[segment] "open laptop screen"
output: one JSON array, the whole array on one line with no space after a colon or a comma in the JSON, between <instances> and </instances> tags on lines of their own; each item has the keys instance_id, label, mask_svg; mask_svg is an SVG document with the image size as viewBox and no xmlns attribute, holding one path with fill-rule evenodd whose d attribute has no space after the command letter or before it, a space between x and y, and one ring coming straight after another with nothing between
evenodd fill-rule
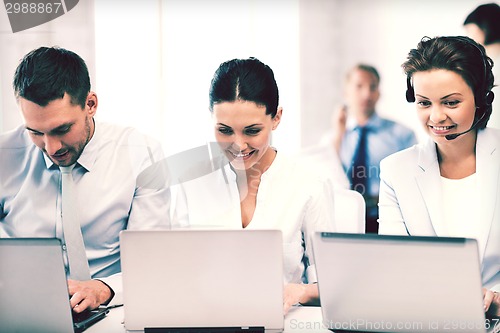
<instances>
[{"instance_id":1,"label":"open laptop screen","mask_svg":"<svg viewBox=\"0 0 500 333\"><path fill-rule=\"evenodd\" d=\"M283 327L283 248L281 230L190 230L122 231L120 235L122 270L123 274L125 326L127 330L141 330L145 328L246 327L265 327L266 331L272 330L281 331Z\"/></svg>"},{"instance_id":2,"label":"open laptop screen","mask_svg":"<svg viewBox=\"0 0 500 333\"><path fill-rule=\"evenodd\" d=\"M417 237L356 234L318 233L314 235L313 244L323 316L325 326L337 330L384 332L448 332L452 331L475 332L485 332L484 316L479 259L476 240L459 238Z\"/></svg>"},{"instance_id":3,"label":"open laptop screen","mask_svg":"<svg viewBox=\"0 0 500 333\"><path fill-rule=\"evenodd\" d=\"M0 243L0 332L28 332L32 333L43 332L57 333L80 332L103 317L109 310L101 309L78 316L83 320L74 326L70 304L60 239L51 238L1 238Z\"/></svg>"}]
</instances>

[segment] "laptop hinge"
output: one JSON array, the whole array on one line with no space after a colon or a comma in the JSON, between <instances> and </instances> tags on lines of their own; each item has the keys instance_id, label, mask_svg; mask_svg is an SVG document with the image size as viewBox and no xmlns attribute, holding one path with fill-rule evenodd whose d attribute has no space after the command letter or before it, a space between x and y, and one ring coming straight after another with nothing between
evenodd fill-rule
<instances>
[{"instance_id":1,"label":"laptop hinge","mask_svg":"<svg viewBox=\"0 0 500 333\"><path fill-rule=\"evenodd\" d=\"M180 327L174 328L150 327L146 327L144 330L145 333L234 333L264 333L266 329L262 326L257 326L255 327Z\"/></svg>"}]
</instances>

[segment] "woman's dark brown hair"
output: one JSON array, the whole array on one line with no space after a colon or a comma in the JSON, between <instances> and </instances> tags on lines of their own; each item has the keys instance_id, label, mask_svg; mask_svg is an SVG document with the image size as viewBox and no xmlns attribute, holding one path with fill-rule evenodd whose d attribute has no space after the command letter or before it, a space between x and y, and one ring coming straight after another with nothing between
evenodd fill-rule
<instances>
[{"instance_id":1,"label":"woman's dark brown hair","mask_svg":"<svg viewBox=\"0 0 500 333\"><path fill-rule=\"evenodd\" d=\"M477 124L477 128L481 129L485 128L491 115L492 109L491 103L493 99L493 94L491 91L494 81L494 77L492 72L493 62L486 54L484 48L479 44L467 37L461 36L453 36L449 37L437 37L433 38L425 37L420 41L416 49L412 49L409 53L406 61L402 65L404 72L407 76L409 90L412 89L411 84L411 78L415 72L427 71L435 69L442 69L452 71L460 75L472 90L474 94L475 102L477 109L475 117ZM413 91L409 91L410 96Z\"/></svg>"}]
</instances>

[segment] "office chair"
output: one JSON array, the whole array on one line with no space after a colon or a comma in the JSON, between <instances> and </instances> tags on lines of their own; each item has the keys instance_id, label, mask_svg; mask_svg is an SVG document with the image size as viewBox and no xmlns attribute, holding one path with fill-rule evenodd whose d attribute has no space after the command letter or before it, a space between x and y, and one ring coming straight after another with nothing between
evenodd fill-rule
<instances>
[{"instance_id":1,"label":"office chair","mask_svg":"<svg viewBox=\"0 0 500 333\"><path fill-rule=\"evenodd\" d=\"M335 232L350 233L365 233L365 202L363 197L359 192L352 190L340 188L334 189L334 227Z\"/></svg>"}]
</instances>

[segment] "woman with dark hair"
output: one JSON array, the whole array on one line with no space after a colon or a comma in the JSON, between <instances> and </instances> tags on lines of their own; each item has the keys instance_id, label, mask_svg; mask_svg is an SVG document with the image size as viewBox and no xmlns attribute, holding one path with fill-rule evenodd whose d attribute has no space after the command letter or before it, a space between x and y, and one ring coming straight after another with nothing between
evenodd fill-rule
<instances>
[{"instance_id":1,"label":"woman with dark hair","mask_svg":"<svg viewBox=\"0 0 500 333\"><path fill-rule=\"evenodd\" d=\"M468 35L481 45L485 46L487 54L489 55L487 46L496 44L497 49L500 42L500 6L496 3L481 4L469 14L464 21L464 26L468 33L475 35Z\"/></svg>"},{"instance_id":2,"label":"woman with dark hair","mask_svg":"<svg viewBox=\"0 0 500 333\"><path fill-rule=\"evenodd\" d=\"M209 109L212 114L214 136L226 163L210 174L182 183L178 193L174 220L182 226L212 226L235 229L277 229L282 231L284 258L284 308L285 312L294 304L313 304L319 301L310 238L314 231L327 231L333 228L333 199L331 185L328 181L277 150L271 146L271 135L281 122L283 110L279 105L278 89L272 69L255 58L244 59L235 59L222 63L214 74L209 91Z\"/></svg>"},{"instance_id":3,"label":"woman with dark hair","mask_svg":"<svg viewBox=\"0 0 500 333\"><path fill-rule=\"evenodd\" d=\"M407 101L416 103L418 117L429 137L428 141L388 157L381 162L381 181L379 205L380 234L387 234L463 237L477 239L481 263L485 310L489 315L500 316L500 215L500 130L485 127L492 112L491 104L494 96L491 90L493 85L492 62L484 53L484 48L469 37L450 37L424 38L417 47L409 52L407 60L402 66L407 77Z\"/></svg>"},{"instance_id":4,"label":"woman with dark hair","mask_svg":"<svg viewBox=\"0 0 500 333\"><path fill-rule=\"evenodd\" d=\"M498 65L500 62L500 6L496 3L486 3L488 4L483 4L474 9L466 18L463 24L468 37L472 38L478 43L484 46L486 54L497 64L493 69L493 72L498 81L500 74L500 66ZM500 115L498 111L494 114L493 114L489 122L490 127L500 128ZM499 109L500 107L500 98L497 98L494 103L495 109ZM497 82L494 88L498 95L500 95Z\"/></svg>"},{"instance_id":5,"label":"woman with dark hair","mask_svg":"<svg viewBox=\"0 0 500 333\"><path fill-rule=\"evenodd\" d=\"M478 43L486 47L486 46L500 43L500 6L496 3L492 2L478 6L465 18L464 26L467 31L472 33L474 28L480 29L482 37L477 39L470 36L472 38ZM479 37L478 33L473 36ZM487 48L485 52L489 52Z\"/></svg>"}]
</instances>

